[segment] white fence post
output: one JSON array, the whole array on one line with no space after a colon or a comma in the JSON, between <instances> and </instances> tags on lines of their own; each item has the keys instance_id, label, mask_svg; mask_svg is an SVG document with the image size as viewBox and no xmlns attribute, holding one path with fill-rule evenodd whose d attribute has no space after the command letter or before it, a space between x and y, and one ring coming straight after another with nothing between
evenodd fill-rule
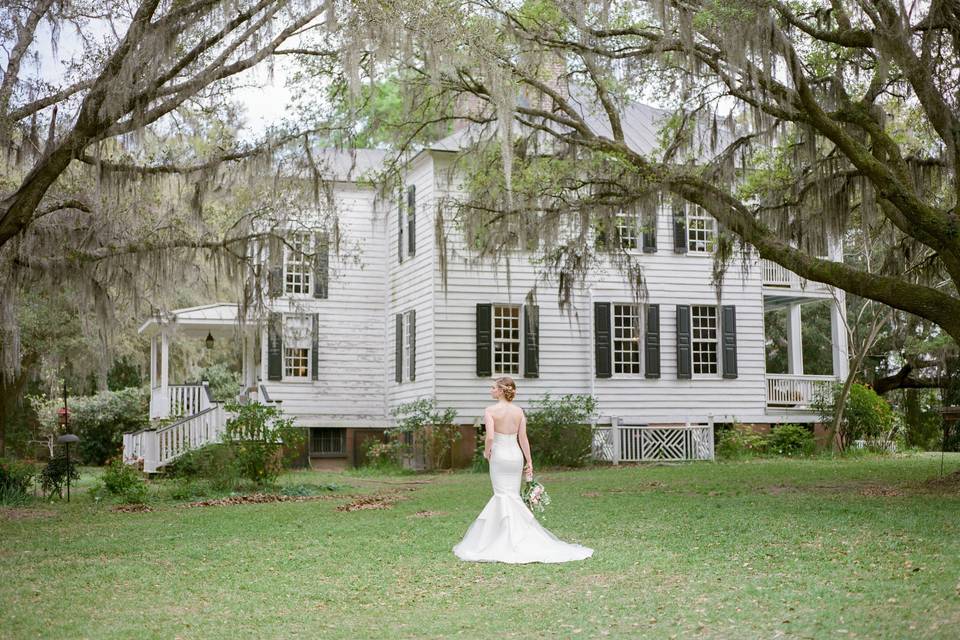
<instances>
[{"instance_id":1,"label":"white fence post","mask_svg":"<svg viewBox=\"0 0 960 640\"><path fill-rule=\"evenodd\" d=\"M142 432L142 455L144 459L143 472L150 473L156 472L159 465L159 448L158 435L156 429L152 429Z\"/></svg>"},{"instance_id":2,"label":"white fence post","mask_svg":"<svg viewBox=\"0 0 960 640\"><path fill-rule=\"evenodd\" d=\"M621 457L620 417L613 416L611 419L611 424L610 431L612 439L613 465L618 465Z\"/></svg>"},{"instance_id":3,"label":"white fence post","mask_svg":"<svg viewBox=\"0 0 960 640\"><path fill-rule=\"evenodd\" d=\"M708 423L709 431L708 435L709 449L709 460L715 460L714 441L715 440L714 436L715 432L714 423L714 416L712 413L708 415Z\"/></svg>"}]
</instances>

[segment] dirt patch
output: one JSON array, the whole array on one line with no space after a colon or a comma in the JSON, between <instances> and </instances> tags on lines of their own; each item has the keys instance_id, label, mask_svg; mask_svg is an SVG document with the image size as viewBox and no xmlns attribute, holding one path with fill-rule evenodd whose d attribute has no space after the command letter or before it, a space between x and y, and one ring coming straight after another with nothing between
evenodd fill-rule
<instances>
[{"instance_id":1,"label":"dirt patch","mask_svg":"<svg viewBox=\"0 0 960 640\"><path fill-rule=\"evenodd\" d=\"M127 513L134 513L153 512L152 508L145 504L124 504L122 505L118 505L111 507L111 511Z\"/></svg>"},{"instance_id":2,"label":"dirt patch","mask_svg":"<svg viewBox=\"0 0 960 640\"><path fill-rule=\"evenodd\" d=\"M589 492L584 492L580 494L582 497L595 498L599 497L603 494L601 492L593 491L587 491Z\"/></svg>"},{"instance_id":3,"label":"dirt patch","mask_svg":"<svg viewBox=\"0 0 960 640\"><path fill-rule=\"evenodd\" d=\"M407 517L434 517L438 516L447 515L447 512L437 511L421 510L412 515Z\"/></svg>"},{"instance_id":4,"label":"dirt patch","mask_svg":"<svg viewBox=\"0 0 960 640\"><path fill-rule=\"evenodd\" d=\"M43 509L17 508L0 508L0 518L13 521L19 520L53 517L58 514L54 511Z\"/></svg>"},{"instance_id":5,"label":"dirt patch","mask_svg":"<svg viewBox=\"0 0 960 640\"><path fill-rule=\"evenodd\" d=\"M926 480L920 483L921 490L943 493L960 493L960 469L941 477L937 476Z\"/></svg>"},{"instance_id":6,"label":"dirt patch","mask_svg":"<svg viewBox=\"0 0 960 640\"><path fill-rule=\"evenodd\" d=\"M880 486L874 486L864 487L860 492L861 495L873 497L895 497L905 495L900 489L888 486L878 485Z\"/></svg>"},{"instance_id":7,"label":"dirt patch","mask_svg":"<svg viewBox=\"0 0 960 640\"><path fill-rule=\"evenodd\" d=\"M222 506L244 504L258 504L278 502L301 502L317 500L327 500L348 498L352 496L341 494L323 494L311 496L293 496L278 494L255 493L255 494L232 496L221 498L201 500L183 504L182 507L195 507Z\"/></svg>"},{"instance_id":8,"label":"dirt patch","mask_svg":"<svg viewBox=\"0 0 960 640\"><path fill-rule=\"evenodd\" d=\"M397 495L387 495L381 494L377 495L361 496L346 504L340 505L335 509L338 511L354 511L372 509L390 509L396 501L401 497Z\"/></svg>"}]
</instances>

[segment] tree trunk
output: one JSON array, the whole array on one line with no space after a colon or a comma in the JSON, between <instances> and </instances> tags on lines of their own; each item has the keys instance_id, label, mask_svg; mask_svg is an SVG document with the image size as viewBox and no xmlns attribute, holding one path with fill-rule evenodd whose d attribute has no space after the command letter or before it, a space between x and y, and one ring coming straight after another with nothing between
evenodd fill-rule
<instances>
[{"instance_id":1,"label":"tree trunk","mask_svg":"<svg viewBox=\"0 0 960 640\"><path fill-rule=\"evenodd\" d=\"M842 422L846 400L856 376L868 351L876 340L881 327L891 314L887 314L882 321L875 320L864 344L855 358L839 396L835 401L835 415L828 433L827 440L832 449L835 444L834 440ZM846 439L841 435L839 450L843 451Z\"/></svg>"}]
</instances>

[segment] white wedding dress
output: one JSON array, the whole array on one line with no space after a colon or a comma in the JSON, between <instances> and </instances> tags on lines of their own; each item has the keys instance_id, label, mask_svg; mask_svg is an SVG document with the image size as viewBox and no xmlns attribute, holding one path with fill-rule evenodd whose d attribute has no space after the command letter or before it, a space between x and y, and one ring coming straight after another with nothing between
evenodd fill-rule
<instances>
[{"instance_id":1,"label":"white wedding dress","mask_svg":"<svg viewBox=\"0 0 960 640\"><path fill-rule=\"evenodd\" d=\"M460 543L453 547L454 554L461 560L483 562L528 563L533 562L556 563L584 559L592 556L594 549L562 541L540 524L521 498L520 488L524 459L516 434L495 433L490 459L489 471L494 494L479 515L470 526Z\"/></svg>"}]
</instances>

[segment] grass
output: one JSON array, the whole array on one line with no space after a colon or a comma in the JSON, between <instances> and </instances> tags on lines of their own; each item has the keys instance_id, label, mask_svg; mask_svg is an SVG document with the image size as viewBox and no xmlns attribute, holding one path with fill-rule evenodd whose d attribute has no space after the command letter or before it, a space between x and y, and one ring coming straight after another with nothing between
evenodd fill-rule
<instances>
[{"instance_id":1,"label":"grass","mask_svg":"<svg viewBox=\"0 0 960 640\"><path fill-rule=\"evenodd\" d=\"M556 566L460 563L450 551L491 494L486 475L467 473L392 477L310 472L289 472L280 479L286 485L334 483L349 494L395 492L403 498L386 510L337 511L349 498L194 508L154 499L149 513L118 513L82 494L100 470L86 469L72 503L38 503L31 509L0 509L0 636L7 638L292 638L419 637L828 638L956 638L960 617L960 485L932 489L923 482L938 473L939 453L890 457L866 456L855 459L764 460L590 469L538 473L554 500L542 523L562 538L594 547L594 558ZM946 472L960 470L960 454L947 455Z\"/></svg>"}]
</instances>

